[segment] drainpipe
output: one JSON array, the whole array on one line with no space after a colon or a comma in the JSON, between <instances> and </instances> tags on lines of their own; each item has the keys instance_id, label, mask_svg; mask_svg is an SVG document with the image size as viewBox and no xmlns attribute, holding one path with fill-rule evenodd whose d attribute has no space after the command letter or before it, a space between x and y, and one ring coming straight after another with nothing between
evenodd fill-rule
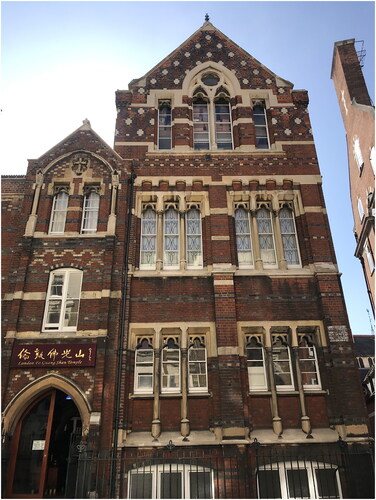
<instances>
[{"instance_id":1,"label":"drainpipe","mask_svg":"<svg viewBox=\"0 0 376 500\"><path fill-rule=\"evenodd\" d=\"M128 266L131 226L134 189L134 182L137 176L132 172L128 180L129 192L127 208L127 230L124 253L124 265L122 279L122 293L119 346L117 353L117 372L115 382L115 397L114 420L114 425L113 444L111 458L110 494L109 498L115 498L117 467L117 454L120 416L120 402L121 392L122 370L124 345L126 306L126 300L128 280Z\"/></svg>"}]
</instances>

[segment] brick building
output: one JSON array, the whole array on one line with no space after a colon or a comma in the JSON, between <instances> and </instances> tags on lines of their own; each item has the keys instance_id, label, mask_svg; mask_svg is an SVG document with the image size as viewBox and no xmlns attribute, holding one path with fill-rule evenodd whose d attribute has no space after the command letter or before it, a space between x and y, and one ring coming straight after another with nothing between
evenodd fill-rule
<instances>
[{"instance_id":1,"label":"brick building","mask_svg":"<svg viewBox=\"0 0 376 500\"><path fill-rule=\"evenodd\" d=\"M4 487L6 496L130 498L270 498L324 497L373 498L373 482L366 411L321 186L321 178L309 119L307 90L293 90L293 84L277 76L207 21L192 36L144 76L129 83L129 89L116 92L117 117L114 150L105 144L85 120L81 127L38 159L30 161L26 175L3 177L4 278L3 333L3 397Z\"/></svg>"},{"instance_id":2,"label":"brick building","mask_svg":"<svg viewBox=\"0 0 376 500\"><path fill-rule=\"evenodd\" d=\"M357 51L354 38L334 43L334 47L331 78L334 84L346 133L350 187L350 194L354 220L354 233L356 241L355 256L360 259L364 274L368 293L374 313L375 297L374 272L375 264L375 231L374 227L375 195L374 187L376 162L375 151L375 125L374 108L363 76L361 62L364 56L364 48Z\"/></svg>"}]
</instances>

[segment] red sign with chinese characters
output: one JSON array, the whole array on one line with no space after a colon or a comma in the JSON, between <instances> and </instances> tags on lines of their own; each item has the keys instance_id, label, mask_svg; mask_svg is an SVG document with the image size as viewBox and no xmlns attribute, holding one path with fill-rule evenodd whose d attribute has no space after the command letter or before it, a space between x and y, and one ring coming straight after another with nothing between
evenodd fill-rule
<instances>
[{"instance_id":1,"label":"red sign with chinese characters","mask_svg":"<svg viewBox=\"0 0 376 500\"><path fill-rule=\"evenodd\" d=\"M92 343L88 344L80 343L82 344L16 344L13 349L11 360L11 368L22 367L36 368L45 367L74 367L79 366L84 367L95 366L96 344Z\"/></svg>"}]
</instances>

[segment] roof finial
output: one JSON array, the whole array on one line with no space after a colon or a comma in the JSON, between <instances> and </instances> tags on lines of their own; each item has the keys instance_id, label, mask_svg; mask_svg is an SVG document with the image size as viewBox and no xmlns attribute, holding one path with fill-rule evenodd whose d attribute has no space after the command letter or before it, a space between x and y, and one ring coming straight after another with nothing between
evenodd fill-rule
<instances>
[{"instance_id":1,"label":"roof finial","mask_svg":"<svg viewBox=\"0 0 376 500\"><path fill-rule=\"evenodd\" d=\"M208 22L209 22L209 18L210 19L208 14L206 13L205 17L205 21Z\"/></svg>"}]
</instances>

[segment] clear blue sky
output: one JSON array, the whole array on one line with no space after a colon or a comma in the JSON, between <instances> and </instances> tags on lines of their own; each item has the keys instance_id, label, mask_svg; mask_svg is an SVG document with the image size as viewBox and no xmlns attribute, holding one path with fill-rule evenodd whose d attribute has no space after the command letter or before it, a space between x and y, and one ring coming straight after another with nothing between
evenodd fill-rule
<instances>
[{"instance_id":1,"label":"clear blue sky","mask_svg":"<svg viewBox=\"0 0 376 500\"><path fill-rule=\"evenodd\" d=\"M205 13L210 14L210 21L226 35L279 76L294 83L294 89L307 89L310 97L309 109L323 181L324 192L349 315L353 334L369 334L371 329L367 312L370 308L360 264L354 256L353 220L349 198L345 133L330 73L334 42L352 38L363 41L367 53L363 70L372 100L374 95L374 2L316 2L222 1L190 2L186 1L118 2L12 2L2 1L2 121L1 174L26 173L27 159L37 158L80 126L83 119L88 118L93 128L109 145L113 145L115 121L115 90L127 88L130 81L143 75L184 41L203 24Z\"/></svg>"}]
</instances>

